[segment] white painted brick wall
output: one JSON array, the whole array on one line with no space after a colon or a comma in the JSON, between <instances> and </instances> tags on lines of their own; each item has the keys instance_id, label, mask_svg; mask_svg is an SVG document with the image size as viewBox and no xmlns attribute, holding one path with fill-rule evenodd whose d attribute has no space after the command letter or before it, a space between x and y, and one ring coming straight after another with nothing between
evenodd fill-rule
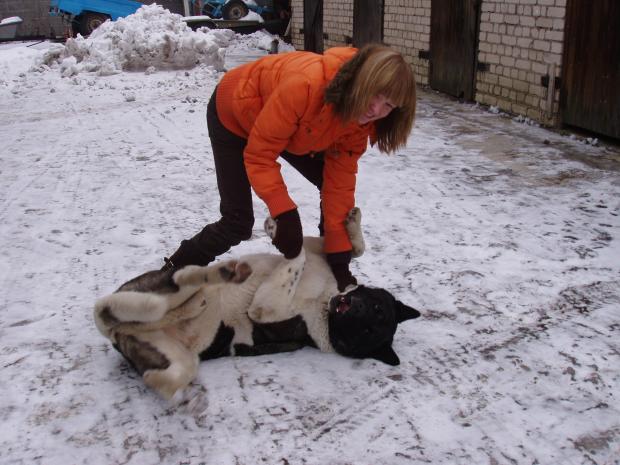
<instances>
[{"instance_id":1,"label":"white painted brick wall","mask_svg":"<svg viewBox=\"0 0 620 465\"><path fill-rule=\"evenodd\" d=\"M554 71L556 77L561 74L560 66L562 58L565 9L566 0L483 0L479 40L479 61L489 64L489 72L477 72L476 91L476 100L489 105L494 105L507 112L522 114L545 124L553 124L557 122L559 91L555 92L552 108L548 108L547 89L541 85L541 78ZM507 10L516 12L515 16L504 14Z\"/></svg>"},{"instance_id":2,"label":"white painted brick wall","mask_svg":"<svg viewBox=\"0 0 620 465\"><path fill-rule=\"evenodd\" d=\"M384 7L384 43L401 52L412 66L419 84L428 84L429 62L418 57L419 50L429 50L430 44L430 18L431 0L385 0Z\"/></svg>"},{"instance_id":3,"label":"white painted brick wall","mask_svg":"<svg viewBox=\"0 0 620 465\"><path fill-rule=\"evenodd\" d=\"M496 106L505 111L523 115L545 124L554 124L558 123L559 89L554 92L551 108L548 104L547 88L542 86L540 78L553 72L557 76L561 76L566 0L482 0L478 55L478 61L489 64L489 70L476 75L476 102ZM429 61L419 58L419 52L430 50L430 34L431 0L384 0L384 42L400 51L413 67L418 84L428 85ZM324 32L329 36L324 42L326 48L345 44L344 36L352 36L353 0L324 0ZM292 0L293 14L293 44L299 49L303 49L303 36L298 32L303 26L303 0Z\"/></svg>"},{"instance_id":4,"label":"white painted brick wall","mask_svg":"<svg viewBox=\"0 0 620 465\"><path fill-rule=\"evenodd\" d=\"M429 50L430 38L430 8L431 0L385 0L384 9L384 42L400 51L414 68L418 82L422 84L428 84L429 61L418 59L418 50ZM324 40L324 47L342 46L346 44L345 36L353 37L353 0L324 0L323 9L324 16L323 23L323 29L328 38ZM303 35L299 32L303 27L303 0L292 0L293 21L292 26L292 43L298 51L303 49Z\"/></svg>"},{"instance_id":5,"label":"white painted brick wall","mask_svg":"<svg viewBox=\"0 0 620 465\"><path fill-rule=\"evenodd\" d=\"M304 46L304 37L300 32L303 28L303 0L291 0L292 19L291 32L291 37L292 45L298 50L303 50Z\"/></svg>"},{"instance_id":6,"label":"white painted brick wall","mask_svg":"<svg viewBox=\"0 0 620 465\"><path fill-rule=\"evenodd\" d=\"M353 0L324 0L323 5L323 33L328 37L323 39L324 49L336 46L342 46L346 45L346 37L352 37L353 13ZM293 21L292 26L292 42L294 47L299 50L303 50L304 46L304 35L300 32L304 27L304 13L303 0L292 0L291 4Z\"/></svg>"},{"instance_id":7,"label":"white painted brick wall","mask_svg":"<svg viewBox=\"0 0 620 465\"><path fill-rule=\"evenodd\" d=\"M324 7L324 25L323 32L328 37L324 39L324 49L336 46L343 46L347 45L346 37L352 38L353 31L353 0L345 0L341 1L333 0L324 0L323 9Z\"/></svg>"}]
</instances>

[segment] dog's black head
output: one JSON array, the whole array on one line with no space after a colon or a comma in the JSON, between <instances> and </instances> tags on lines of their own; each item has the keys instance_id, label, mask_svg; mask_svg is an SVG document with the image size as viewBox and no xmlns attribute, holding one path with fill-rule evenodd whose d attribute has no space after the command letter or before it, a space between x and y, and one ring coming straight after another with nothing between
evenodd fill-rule
<instances>
[{"instance_id":1,"label":"dog's black head","mask_svg":"<svg viewBox=\"0 0 620 465\"><path fill-rule=\"evenodd\" d=\"M391 365L397 365L401 362L392 348L393 339L398 323L410 319L419 317L420 313L416 310L395 299L388 291L378 288L371 288L360 285L351 291L334 297L330 300L328 313L329 323L329 335L331 344L339 354L355 358L373 358Z\"/></svg>"}]
</instances>

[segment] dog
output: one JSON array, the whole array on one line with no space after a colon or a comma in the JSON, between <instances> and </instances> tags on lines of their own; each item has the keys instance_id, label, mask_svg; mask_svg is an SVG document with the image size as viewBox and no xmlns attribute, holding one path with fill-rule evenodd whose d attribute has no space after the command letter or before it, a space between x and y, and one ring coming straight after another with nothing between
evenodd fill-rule
<instances>
[{"instance_id":1,"label":"dog","mask_svg":"<svg viewBox=\"0 0 620 465\"><path fill-rule=\"evenodd\" d=\"M170 399L189 385L196 375L200 361L228 355L249 356L291 351L308 346L354 358L372 358L391 365L397 365L401 362L391 346L398 323L421 316L417 310L402 303L386 290L364 286L351 286L340 294L324 255L322 237L305 237L301 254L293 260L269 253L247 255L238 260L230 260L202 267L188 266L178 270L150 271L122 285L115 293L97 300L94 310L94 320L98 329L143 377L145 383L166 399ZM360 256L364 251L360 209L354 208L348 216L345 224L353 245L353 257ZM265 231L273 238L277 227L274 219L268 218L265 223Z\"/></svg>"}]
</instances>

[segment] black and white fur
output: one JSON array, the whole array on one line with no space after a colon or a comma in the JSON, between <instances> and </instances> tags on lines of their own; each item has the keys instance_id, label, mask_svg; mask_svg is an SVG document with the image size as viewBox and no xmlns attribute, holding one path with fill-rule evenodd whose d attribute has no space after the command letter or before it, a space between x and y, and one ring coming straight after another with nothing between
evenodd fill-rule
<instances>
[{"instance_id":1,"label":"black and white fur","mask_svg":"<svg viewBox=\"0 0 620 465\"><path fill-rule=\"evenodd\" d=\"M94 313L95 325L142 375L146 384L168 399L186 387L196 376L199 361L224 355L256 355L294 350L309 345L326 352L336 352L359 358L372 357L391 364L398 364L398 358L390 347L397 323L420 315L417 311L397 301L385 290L357 286L339 295L334 277L323 255L323 238L305 237L301 255L289 261L280 255L263 253L244 256L238 261L232 260L204 267L188 266L176 271L152 271L127 282L114 293L96 301ZM360 256L365 249L360 225L361 211L355 207L345 222L353 245L353 256ZM269 218L265 223L265 229L272 238L275 233L275 222Z\"/></svg>"}]
</instances>

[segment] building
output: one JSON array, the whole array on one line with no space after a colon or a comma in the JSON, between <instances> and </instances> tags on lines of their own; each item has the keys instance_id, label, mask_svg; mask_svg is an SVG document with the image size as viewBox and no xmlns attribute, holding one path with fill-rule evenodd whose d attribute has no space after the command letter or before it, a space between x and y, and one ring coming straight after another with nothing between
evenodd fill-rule
<instances>
[{"instance_id":1,"label":"building","mask_svg":"<svg viewBox=\"0 0 620 465\"><path fill-rule=\"evenodd\" d=\"M399 50L414 68L418 83L467 101L475 101L550 126L571 126L620 139L620 0L292 0L291 38L295 48L321 52L327 47L347 45L359 46L369 42L382 42ZM49 0L3 0L0 4L0 17L20 16L24 21L19 31L22 37L56 37L65 35L65 26L60 19L48 16ZM159 0L158 3L176 13L183 13L182 0ZM148 5L155 1L141 1Z\"/></svg>"},{"instance_id":2,"label":"building","mask_svg":"<svg viewBox=\"0 0 620 465\"><path fill-rule=\"evenodd\" d=\"M295 48L320 51L327 47L351 44L358 46L368 42L382 42L399 50L412 65L419 83L468 101L474 101L551 126L569 125L620 139L620 0L293 0L292 40Z\"/></svg>"}]
</instances>

